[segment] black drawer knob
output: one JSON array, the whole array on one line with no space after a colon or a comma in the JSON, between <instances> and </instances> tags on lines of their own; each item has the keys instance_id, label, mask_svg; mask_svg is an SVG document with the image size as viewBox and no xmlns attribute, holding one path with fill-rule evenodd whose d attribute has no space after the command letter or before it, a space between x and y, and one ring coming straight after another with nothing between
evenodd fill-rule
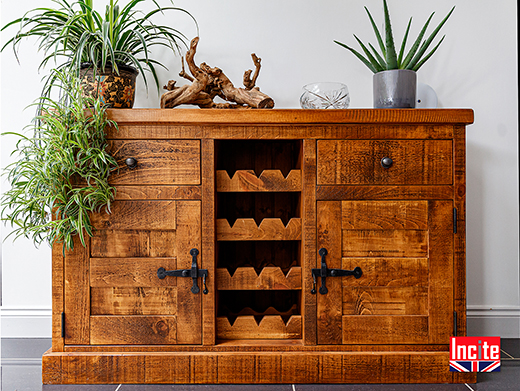
<instances>
[{"instance_id":1,"label":"black drawer knob","mask_svg":"<svg viewBox=\"0 0 520 391\"><path fill-rule=\"evenodd\" d=\"M136 167L137 167L137 160L134 158L130 158L132 157L125 159L125 164L126 164L128 168L132 169Z\"/></svg>"},{"instance_id":2,"label":"black drawer knob","mask_svg":"<svg viewBox=\"0 0 520 391\"><path fill-rule=\"evenodd\" d=\"M393 162L393 160L391 158L387 157L383 157L381 160L381 166L386 169L390 168L392 166Z\"/></svg>"}]
</instances>

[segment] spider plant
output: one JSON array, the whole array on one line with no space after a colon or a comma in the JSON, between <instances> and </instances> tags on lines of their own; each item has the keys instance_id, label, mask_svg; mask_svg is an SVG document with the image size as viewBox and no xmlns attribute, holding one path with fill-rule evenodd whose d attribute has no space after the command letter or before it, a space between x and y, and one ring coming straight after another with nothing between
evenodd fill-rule
<instances>
[{"instance_id":1,"label":"spider plant","mask_svg":"<svg viewBox=\"0 0 520 391\"><path fill-rule=\"evenodd\" d=\"M439 24L431 34L424 41L423 39L434 13L431 14L422 28L419 34L406 55L404 54L412 19L410 18L400 47L399 56L397 54L394 42L390 17L386 0L383 0L385 23L385 41L384 43L380 32L376 25L372 16L366 6L365 8L379 44L380 52L375 49L373 45L369 43L370 51L367 47L355 34L354 37L361 47L365 56L346 44L334 40L334 42L350 51L364 63L372 72L376 73L387 70L400 69L404 69L416 71L433 55L443 41L445 36L443 36L437 44L430 52L425 55L426 52L442 27L451 15L455 8L454 6L447 15Z\"/></svg>"},{"instance_id":2,"label":"spider plant","mask_svg":"<svg viewBox=\"0 0 520 391\"><path fill-rule=\"evenodd\" d=\"M163 64L149 57L149 50L154 46L166 46L176 53L180 53L180 45L186 46L186 37L177 29L164 25L153 24L152 20L157 14L169 11L180 11L190 16L196 24L195 20L189 12L174 6L172 0L169 0L171 6L160 7L158 0L151 0L156 7L146 14L138 10L138 6L149 0L130 0L125 6L120 7L117 0L110 0L103 15L94 8L93 0L54 0L55 8L42 7L31 10L22 17L5 25L1 30L18 25L18 32L4 44L1 50L12 44L16 57L21 40L26 37L36 37L39 41L38 50L44 52L44 58L40 64L40 69L52 60L58 65L57 70L71 65L78 73L81 64L87 62L92 63L94 68L103 70L110 65L119 74L118 65L127 65L138 69L143 76L146 87L148 87L145 70L151 72L159 92L159 83L156 72L156 66L165 67Z\"/></svg>"},{"instance_id":3,"label":"spider plant","mask_svg":"<svg viewBox=\"0 0 520 391\"><path fill-rule=\"evenodd\" d=\"M11 188L3 194L1 201L1 218L15 229L9 235L30 237L36 245L46 240L51 244L63 242L63 250L73 248L73 237L78 234L82 244L85 245L85 233L92 236L92 227L88 213L99 212L104 206L108 211L115 194L115 188L109 185L108 178L111 172L117 168L117 162L106 151L107 144L104 131L106 126L118 127L116 123L106 118L106 109L100 98L87 97L82 94L80 80L72 72L54 71L54 76L62 97L58 100L41 97L37 104L42 108L27 129L33 136L11 132L3 134L15 135L19 140L13 153L17 155L18 159L6 167L4 171Z\"/></svg>"}]
</instances>

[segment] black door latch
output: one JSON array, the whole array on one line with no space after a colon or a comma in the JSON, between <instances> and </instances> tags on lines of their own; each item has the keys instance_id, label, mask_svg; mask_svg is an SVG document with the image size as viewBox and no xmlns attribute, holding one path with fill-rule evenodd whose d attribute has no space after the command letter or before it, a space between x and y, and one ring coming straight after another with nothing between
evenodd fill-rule
<instances>
[{"instance_id":1,"label":"black door latch","mask_svg":"<svg viewBox=\"0 0 520 391\"><path fill-rule=\"evenodd\" d=\"M159 279L163 279L167 276L178 277L185 277L193 279L193 285L191 289L192 293L196 294L200 292L197 281L198 277L203 277L203 282L204 288L203 293L208 295L208 290L206 284L206 279L208 275L208 271L205 269L197 269L197 257L199 253L199 249L194 248L190 250L190 254L192 257L192 264L191 269L175 270L167 271L162 267L157 270L157 274Z\"/></svg>"},{"instance_id":2,"label":"black door latch","mask_svg":"<svg viewBox=\"0 0 520 391\"><path fill-rule=\"evenodd\" d=\"M325 258L328 253L325 248L321 248L318 253L321 257L321 268L317 269L312 269L313 285L311 291L312 295L316 293L316 283L317 277L321 277L321 285L319 289L319 293L323 295L327 294L328 290L326 286L326 277L332 277L353 276L358 280L362 275L362 271L360 267L353 268L355 270L331 269L327 268L326 262Z\"/></svg>"}]
</instances>

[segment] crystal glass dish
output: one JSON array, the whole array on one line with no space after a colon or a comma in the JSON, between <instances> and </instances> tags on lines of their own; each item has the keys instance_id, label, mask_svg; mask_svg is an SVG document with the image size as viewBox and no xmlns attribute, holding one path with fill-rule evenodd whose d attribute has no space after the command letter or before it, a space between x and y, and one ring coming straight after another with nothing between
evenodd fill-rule
<instances>
[{"instance_id":1,"label":"crystal glass dish","mask_svg":"<svg viewBox=\"0 0 520 391\"><path fill-rule=\"evenodd\" d=\"M334 82L322 82L318 83L313 83L303 86L303 93L300 98L300 104L303 109L345 109L349 107L350 101L350 97L348 89L345 84Z\"/></svg>"}]
</instances>

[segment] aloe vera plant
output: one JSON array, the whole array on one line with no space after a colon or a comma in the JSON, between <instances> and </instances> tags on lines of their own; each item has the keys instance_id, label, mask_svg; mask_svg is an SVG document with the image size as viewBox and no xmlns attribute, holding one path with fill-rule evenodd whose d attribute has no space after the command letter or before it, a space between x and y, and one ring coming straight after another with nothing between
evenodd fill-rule
<instances>
[{"instance_id":1,"label":"aloe vera plant","mask_svg":"<svg viewBox=\"0 0 520 391\"><path fill-rule=\"evenodd\" d=\"M4 193L1 200L1 217L4 222L8 222L15 229L10 233L16 238L22 236L32 239L35 245L47 240L50 244L62 242L64 250L73 248L73 237L78 235L82 244L85 245L85 234L92 236L92 228L89 213L98 212L105 208L109 210L115 195L115 188L108 183L108 177L118 166L114 158L108 154L105 130L106 126L117 127L117 123L106 118L106 107L101 99L83 95L79 79L74 73L62 71L53 71L61 97L59 100L48 98L41 98L37 104L41 109L28 129L32 136L14 132L3 133L18 138L17 146L13 154L17 155L17 160L6 167L4 173L11 188Z\"/></svg>"},{"instance_id":2,"label":"aloe vera plant","mask_svg":"<svg viewBox=\"0 0 520 391\"><path fill-rule=\"evenodd\" d=\"M407 41L412 21L410 17L398 55L395 46L390 17L386 0L383 0L385 23L385 42L369 10L365 7L380 48L380 53L372 44L368 43L369 49L355 34L354 37L361 47L365 55L362 54L353 48L343 43L334 40L334 42L350 51L366 65L372 72L376 73L387 70L400 69L404 69L416 71L435 53L445 37L444 35L433 49L426 54L426 52L442 27L454 11L455 5L447 15L427 38L423 40L428 27L433 16L434 11L429 17L422 28L419 34L406 55L404 55Z\"/></svg>"}]
</instances>

